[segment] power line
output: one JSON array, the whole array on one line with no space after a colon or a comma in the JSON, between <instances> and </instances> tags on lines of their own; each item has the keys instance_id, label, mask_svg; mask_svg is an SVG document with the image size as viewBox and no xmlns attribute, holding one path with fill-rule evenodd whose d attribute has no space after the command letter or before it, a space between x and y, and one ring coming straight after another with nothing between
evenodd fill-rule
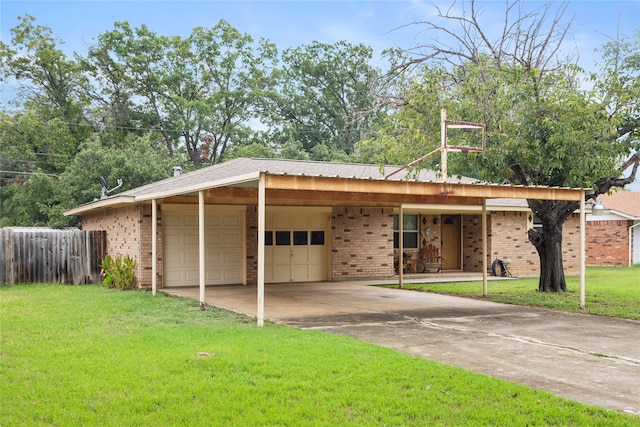
<instances>
[{"instance_id":1,"label":"power line","mask_svg":"<svg viewBox=\"0 0 640 427\"><path fill-rule=\"evenodd\" d=\"M7 173L5 174L24 175L29 175L42 174L48 176L55 177L59 177L59 175L42 173L38 172L26 172L14 171L10 171L0 170L0 174Z\"/></svg>"}]
</instances>

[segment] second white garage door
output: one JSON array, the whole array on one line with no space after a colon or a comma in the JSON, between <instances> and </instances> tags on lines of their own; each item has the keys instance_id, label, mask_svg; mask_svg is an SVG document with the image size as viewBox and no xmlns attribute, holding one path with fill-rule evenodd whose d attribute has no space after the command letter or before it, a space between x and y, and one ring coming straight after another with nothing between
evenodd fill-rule
<instances>
[{"instance_id":1,"label":"second white garage door","mask_svg":"<svg viewBox=\"0 0 640 427\"><path fill-rule=\"evenodd\" d=\"M213 207L207 206L205 210L205 285L226 284L238 284L243 282L243 238L244 210L229 208ZM164 272L163 281L165 287L195 286L199 285L198 212L198 206L172 205L162 205L162 216L164 264Z\"/></svg>"},{"instance_id":2,"label":"second white garage door","mask_svg":"<svg viewBox=\"0 0 640 427\"><path fill-rule=\"evenodd\" d=\"M265 256L265 281L269 283L323 281L328 279L328 270L329 224L330 210L322 208L281 208L273 207L267 208L266 217Z\"/></svg>"}]
</instances>

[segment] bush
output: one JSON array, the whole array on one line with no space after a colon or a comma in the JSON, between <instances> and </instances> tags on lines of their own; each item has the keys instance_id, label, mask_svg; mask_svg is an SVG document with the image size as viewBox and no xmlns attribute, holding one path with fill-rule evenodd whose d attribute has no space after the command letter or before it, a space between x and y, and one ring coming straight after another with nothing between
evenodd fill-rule
<instances>
[{"instance_id":1,"label":"bush","mask_svg":"<svg viewBox=\"0 0 640 427\"><path fill-rule=\"evenodd\" d=\"M137 264L136 260L127 255L125 258L119 257L113 258L108 254L101 263L101 275L103 279L103 285L108 288L116 288L122 290L133 289L137 287L137 278L135 273L136 271Z\"/></svg>"}]
</instances>

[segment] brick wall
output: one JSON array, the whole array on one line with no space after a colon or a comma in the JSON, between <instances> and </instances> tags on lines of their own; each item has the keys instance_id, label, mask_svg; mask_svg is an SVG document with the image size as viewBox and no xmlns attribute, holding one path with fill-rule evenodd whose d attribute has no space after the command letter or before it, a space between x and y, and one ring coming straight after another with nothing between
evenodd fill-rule
<instances>
[{"instance_id":1,"label":"brick wall","mask_svg":"<svg viewBox=\"0 0 640 427\"><path fill-rule=\"evenodd\" d=\"M148 205L139 205L140 219L138 220L140 233L140 251L141 275L138 279L141 287L152 287L152 209L150 204ZM157 216L157 284L158 288L162 288L163 268L163 257L162 206L158 203Z\"/></svg>"},{"instance_id":2,"label":"brick wall","mask_svg":"<svg viewBox=\"0 0 640 427\"><path fill-rule=\"evenodd\" d=\"M331 260L331 280L345 280L352 279L392 277L394 273L393 260L393 210L389 208L365 208L342 207L333 209L332 213Z\"/></svg>"},{"instance_id":3,"label":"brick wall","mask_svg":"<svg viewBox=\"0 0 640 427\"><path fill-rule=\"evenodd\" d=\"M141 269L139 239L140 235L139 228L139 208L136 204L119 208L108 209L82 216L82 228L85 230L102 230L106 231L107 245L107 254L113 257L122 256L129 256L135 259L138 263L138 267L137 276L139 281L141 277Z\"/></svg>"},{"instance_id":4,"label":"brick wall","mask_svg":"<svg viewBox=\"0 0 640 427\"><path fill-rule=\"evenodd\" d=\"M488 232L489 254L490 258L489 265L497 258L504 260L510 259L508 266L512 274L517 277L530 277L539 275L539 257L535 248L528 240L526 233L528 224L528 212L492 212L488 221L489 227ZM576 275L579 271L579 248L580 240L578 215L572 215L565 223L563 227L563 262L565 273Z\"/></svg>"},{"instance_id":5,"label":"brick wall","mask_svg":"<svg viewBox=\"0 0 640 427\"><path fill-rule=\"evenodd\" d=\"M535 247L528 241L526 233L529 212L492 212L488 218L489 229L488 232L488 246L489 258L488 263L489 269L494 259L510 260L508 266L513 276L520 277L527 277L539 275L539 258Z\"/></svg>"},{"instance_id":6,"label":"brick wall","mask_svg":"<svg viewBox=\"0 0 640 427\"><path fill-rule=\"evenodd\" d=\"M563 264L565 269L565 273L570 274L578 274L580 267L580 219L579 215L574 214L569 218L568 218L563 227Z\"/></svg>"},{"instance_id":7,"label":"brick wall","mask_svg":"<svg viewBox=\"0 0 640 427\"><path fill-rule=\"evenodd\" d=\"M257 285L257 249L258 245L257 236L257 205L252 206L247 206L246 213L246 277L248 285Z\"/></svg>"},{"instance_id":8,"label":"brick wall","mask_svg":"<svg viewBox=\"0 0 640 427\"><path fill-rule=\"evenodd\" d=\"M481 215L463 215L462 217L463 271L468 272L482 272L482 230ZM486 222L489 224L489 217ZM491 256L487 256L488 260ZM490 261L488 264L490 268Z\"/></svg>"},{"instance_id":9,"label":"brick wall","mask_svg":"<svg viewBox=\"0 0 640 427\"><path fill-rule=\"evenodd\" d=\"M629 263L629 227L633 225L633 221L614 220L610 221L588 221L586 229L586 261L587 265L627 266Z\"/></svg>"}]
</instances>

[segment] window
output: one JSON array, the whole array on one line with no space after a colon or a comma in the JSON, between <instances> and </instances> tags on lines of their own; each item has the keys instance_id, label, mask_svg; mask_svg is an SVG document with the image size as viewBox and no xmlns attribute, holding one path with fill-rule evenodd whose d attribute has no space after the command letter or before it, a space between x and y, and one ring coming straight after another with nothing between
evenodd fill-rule
<instances>
[{"instance_id":1,"label":"window","mask_svg":"<svg viewBox=\"0 0 640 427\"><path fill-rule=\"evenodd\" d=\"M306 245L308 244L308 235L307 231L294 231L293 234L293 244L297 246Z\"/></svg>"},{"instance_id":2,"label":"window","mask_svg":"<svg viewBox=\"0 0 640 427\"><path fill-rule=\"evenodd\" d=\"M279 246L289 246L291 242L291 233L288 231L276 231L276 245Z\"/></svg>"},{"instance_id":3,"label":"window","mask_svg":"<svg viewBox=\"0 0 640 427\"><path fill-rule=\"evenodd\" d=\"M418 214L405 214L403 217L403 249L418 249ZM394 249L399 249L399 215L394 215L393 219L394 235Z\"/></svg>"},{"instance_id":4,"label":"window","mask_svg":"<svg viewBox=\"0 0 640 427\"><path fill-rule=\"evenodd\" d=\"M311 231L311 245L324 245L325 233L324 231Z\"/></svg>"},{"instance_id":5,"label":"window","mask_svg":"<svg viewBox=\"0 0 640 427\"><path fill-rule=\"evenodd\" d=\"M273 231L265 231L265 246L272 246L273 244Z\"/></svg>"}]
</instances>

